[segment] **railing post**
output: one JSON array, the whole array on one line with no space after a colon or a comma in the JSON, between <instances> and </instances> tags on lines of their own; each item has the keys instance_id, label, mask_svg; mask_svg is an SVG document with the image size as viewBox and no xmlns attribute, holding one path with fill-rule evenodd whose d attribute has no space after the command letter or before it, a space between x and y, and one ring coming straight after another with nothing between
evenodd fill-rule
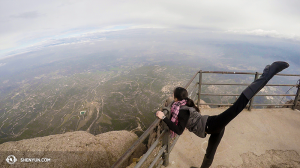
<instances>
[{"instance_id":1,"label":"railing post","mask_svg":"<svg viewBox=\"0 0 300 168\"><path fill-rule=\"evenodd\" d=\"M300 91L300 84L297 86L298 90L297 88L297 93L294 100L294 104L292 108L294 111L298 102Z\"/></svg>"},{"instance_id":2,"label":"railing post","mask_svg":"<svg viewBox=\"0 0 300 168\"><path fill-rule=\"evenodd\" d=\"M249 103L249 107L248 110L251 111L252 104L254 100L254 96L255 97L254 95L252 99L251 99ZM258 72L256 72L255 75L255 77L254 81L258 79Z\"/></svg>"},{"instance_id":3,"label":"railing post","mask_svg":"<svg viewBox=\"0 0 300 168\"><path fill-rule=\"evenodd\" d=\"M201 96L200 98L201 91L202 77L202 70L200 70L199 73L199 82L198 95L197 107L200 108L200 100Z\"/></svg>"},{"instance_id":4,"label":"railing post","mask_svg":"<svg viewBox=\"0 0 300 168\"><path fill-rule=\"evenodd\" d=\"M169 128L165 122L163 122L163 129L165 130L166 134L163 136L162 141L162 146L166 145L166 147L165 151L162 156L163 160L163 164L164 166L168 166L169 165L169 161L170 147L170 137ZM165 116L169 118L170 118L170 109L165 108L162 110L166 109L167 113L165 113Z\"/></svg>"}]
</instances>

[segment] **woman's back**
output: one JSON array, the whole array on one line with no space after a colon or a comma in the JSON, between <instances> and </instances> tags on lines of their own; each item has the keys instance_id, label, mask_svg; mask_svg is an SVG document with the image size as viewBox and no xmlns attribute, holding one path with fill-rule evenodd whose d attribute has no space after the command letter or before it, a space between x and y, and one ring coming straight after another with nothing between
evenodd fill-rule
<instances>
[{"instance_id":1,"label":"woman's back","mask_svg":"<svg viewBox=\"0 0 300 168\"><path fill-rule=\"evenodd\" d=\"M209 115L203 115L203 116L193 107L189 107L185 105L180 107L180 113L189 113L189 118L187 122L186 128L191 132L192 132L198 136L202 138L204 138L206 137L205 128L206 123L208 116Z\"/></svg>"}]
</instances>

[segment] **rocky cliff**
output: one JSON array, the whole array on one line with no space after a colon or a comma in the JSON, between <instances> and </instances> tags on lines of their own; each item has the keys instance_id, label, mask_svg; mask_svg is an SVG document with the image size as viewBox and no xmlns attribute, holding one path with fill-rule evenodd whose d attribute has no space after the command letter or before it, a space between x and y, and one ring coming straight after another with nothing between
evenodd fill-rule
<instances>
[{"instance_id":1,"label":"rocky cliff","mask_svg":"<svg viewBox=\"0 0 300 168\"><path fill-rule=\"evenodd\" d=\"M10 161L13 167L99 167L103 168L107 167L111 167L114 163L139 137L135 134L124 130L122 131L113 131L100 134L95 136L89 133L84 131L68 132L64 134L60 134L34 138L0 144L0 149L1 153L0 158L0 167L8 167ZM123 167L129 165L133 158L137 158L143 154L147 148L142 143L138 150L134 152L129 160L124 163Z\"/></svg>"},{"instance_id":2,"label":"rocky cliff","mask_svg":"<svg viewBox=\"0 0 300 168\"><path fill-rule=\"evenodd\" d=\"M298 101L296 105L295 109L300 110L300 99L298 99ZM290 100L285 103L286 104L293 104L294 102L294 100ZM283 108L292 108L293 106L288 105L284 105Z\"/></svg>"}]
</instances>

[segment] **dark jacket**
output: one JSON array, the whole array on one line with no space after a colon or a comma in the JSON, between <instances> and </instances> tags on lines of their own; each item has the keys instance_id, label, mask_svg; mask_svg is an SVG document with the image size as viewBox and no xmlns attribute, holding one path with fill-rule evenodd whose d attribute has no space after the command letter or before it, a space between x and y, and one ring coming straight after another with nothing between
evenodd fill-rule
<instances>
[{"instance_id":1,"label":"dark jacket","mask_svg":"<svg viewBox=\"0 0 300 168\"><path fill-rule=\"evenodd\" d=\"M204 138L206 137L205 128L208 116L209 115L201 115L195 108L186 106L181 106L180 110L181 109L184 110L188 110L190 114L188 120L187 125L186 123L186 128L191 132L192 132L198 136L202 138Z\"/></svg>"},{"instance_id":2,"label":"dark jacket","mask_svg":"<svg viewBox=\"0 0 300 168\"><path fill-rule=\"evenodd\" d=\"M170 119L166 117L163 121L168 125L169 129L175 132L176 134L181 135L185 128L186 128L191 132L202 138L204 138L206 137L205 128L206 123L208 116L209 115L203 115L203 116L192 107L185 106L181 106L178 116L178 123L177 125L170 120Z\"/></svg>"}]
</instances>

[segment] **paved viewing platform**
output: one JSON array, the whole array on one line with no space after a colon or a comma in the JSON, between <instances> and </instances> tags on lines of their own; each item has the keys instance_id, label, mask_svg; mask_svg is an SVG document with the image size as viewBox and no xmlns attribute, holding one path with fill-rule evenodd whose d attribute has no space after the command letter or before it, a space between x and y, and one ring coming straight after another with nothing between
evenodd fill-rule
<instances>
[{"instance_id":1,"label":"paved viewing platform","mask_svg":"<svg viewBox=\"0 0 300 168\"><path fill-rule=\"evenodd\" d=\"M267 167L271 168L288 167L300 167L300 111L287 108L271 108L267 109L253 109L249 111L245 109L234 119L226 126L224 135L217 150L213 163L211 167ZM205 138L201 138L186 129L179 138L176 144L170 154L168 168L188 168L192 166L196 167L200 167L203 159L210 135ZM201 113L204 115L216 115L227 109L225 108L212 108L210 109L201 109Z\"/></svg>"}]
</instances>

